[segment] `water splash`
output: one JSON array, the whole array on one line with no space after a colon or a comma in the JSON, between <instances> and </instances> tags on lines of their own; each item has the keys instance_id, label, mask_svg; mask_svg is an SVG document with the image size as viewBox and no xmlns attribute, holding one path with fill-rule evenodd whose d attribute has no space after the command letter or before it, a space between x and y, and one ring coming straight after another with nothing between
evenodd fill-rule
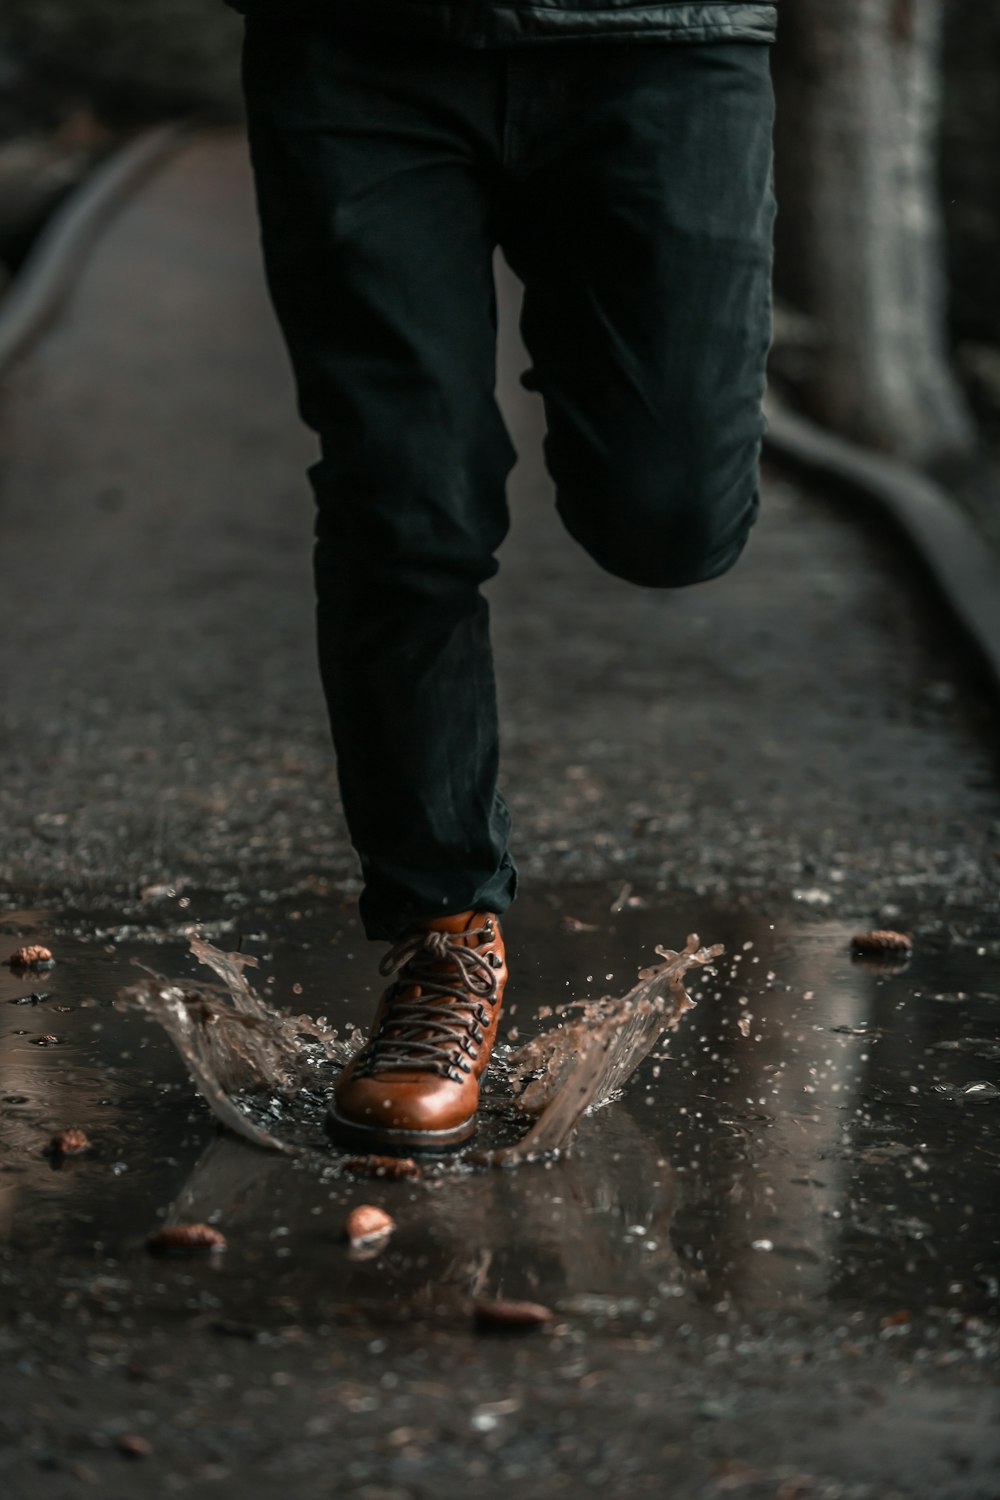
<instances>
[{"instance_id":1,"label":"water splash","mask_svg":"<svg viewBox=\"0 0 1000 1500\"><path fill-rule=\"evenodd\" d=\"M722 944L702 948L697 934L690 934L682 951L656 947L664 962L640 970L638 983L623 998L604 997L594 1002L572 1002L555 1010L557 1017L579 1012L579 1017L538 1035L510 1056L509 1064L521 1111L536 1118L534 1125L517 1145L479 1156L492 1165L510 1164L531 1156L563 1150L584 1113L612 1101L666 1031L675 1029L683 1016L693 1005L683 978L692 967L710 971L713 960L724 952Z\"/></svg>"},{"instance_id":2,"label":"water splash","mask_svg":"<svg viewBox=\"0 0 1000 1500\"><path fill-rule=\"evenodd\" d=\"M186 988L148 970L146 978L118 993L119 1008L139 1010L164 1028L182 1056L200 1093L223 1124L255 1145L296 1155L301 1149L254 1123L245 1112L243 1096L265 1093L289 1098L317 1079L322 1065L342 1067L361 1046L364 1037L356 1030L343 1039L323 1018L289 1014L270 1007L256 994L244 976L244 969L258 967L257 960L237 953L226 953L189 933L191 951L199 961L214 970L223 984Z\"/></svg>"},{"instance_id":3,"label":"water splash","mask_svg":"<svg viewBox=\"0 0 1000 1500\"><path fill-rule=\"evenodd\" d=\"M119 1007L139 1011L162 1026L177 1047L200 1093L223 1124L257 1146L297 1155L303 1149L256 1123L247 1112L254 1095L289 1098L327 1079L322 1074L345 1065L363 1043L363 1034L353 1027L344 1038L322 1018L291 1014L269 1007L254 991L243 973L258 961L238 953L225 953L195 935L188 935L192 953L219 976L222 983L185 988L147 970L145 978L119 992ZM655 948L664 961L640 971L638 982L626 995L564 1005L548 1013L564 1019L514 1052L507 1061L519 1111L535 1121L516 1145L472 1153L465 1159L487 1165L505 1165L565 1149L584 1113L611 1101L664 1033L675 1028L692 1004L683 979L692 968L707 970L724 947L702 947L693 933L682 950Z\"/></svg>"}]
</instances>

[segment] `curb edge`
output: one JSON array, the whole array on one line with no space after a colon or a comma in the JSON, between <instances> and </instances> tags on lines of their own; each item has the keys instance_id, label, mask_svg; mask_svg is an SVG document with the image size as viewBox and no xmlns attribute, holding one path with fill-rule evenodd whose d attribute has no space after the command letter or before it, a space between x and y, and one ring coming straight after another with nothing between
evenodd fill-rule
<instances>
[{"instance_id":1,"label":"curb edge","mask_svg":"<svg viewBox=\"0 0 1000 1500\"><path fill-rule=\"evenodd\" d=\"M1000 563L967 515L938 484L925 475L883 455L870 452L792 412L769 394L766 404L767 428L764 443L776 456L785 457L845 483L892 518L915 548L961 627L981 651L996 688L1000 690Z\"/></svg>"},{"instance_id":2,"label":"curb edge","mask_svg":"<svg viewBox=\"0 0 1000 1500\"><path fill-rule=\"evenodd\" d=\"M174 152L188 133L186 125L174 122L150 129L115 151L70 194L49 221L0 304L0 378L4 377L63 305L103 227L146 175Z\"/></svg>"}]
</instances>

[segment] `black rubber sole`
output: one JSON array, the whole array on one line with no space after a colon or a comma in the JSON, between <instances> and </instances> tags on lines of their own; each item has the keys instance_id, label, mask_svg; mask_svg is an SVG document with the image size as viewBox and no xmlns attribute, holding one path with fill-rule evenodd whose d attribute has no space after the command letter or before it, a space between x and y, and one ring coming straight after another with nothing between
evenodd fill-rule
<instances>
[{"instance_id":1,"label":"black rubber sole","mask_svg":"<svg viewBox=\"0 0 1000 1500\"><path fill-rule=\"evenodd\" d=\"M326 1117L326 1132L337 1145L354 1147L369 1154L402 1155L442 1155L458 1149L474 1137L476 1126L476 1116L448 1131L410 1131L366 1126L342 1117L331 1106Z\"/></svg>"}]
</instances>

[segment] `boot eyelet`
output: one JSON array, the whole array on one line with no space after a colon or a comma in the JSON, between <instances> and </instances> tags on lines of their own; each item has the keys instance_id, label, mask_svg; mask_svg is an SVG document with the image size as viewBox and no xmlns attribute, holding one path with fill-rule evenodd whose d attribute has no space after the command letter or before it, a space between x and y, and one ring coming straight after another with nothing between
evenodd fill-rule
<instances>
[{"instance_id":1,"label":"boot eyelet","mask_svg":"<svg viewBox=\"0 0 1000 1500\"><path fill-rule=\"evenodd\" d=\"M503 961L499 954L495 952L490 952L487 956L487 960L490 966L494 969L500 969L503 965Z\"/></svg>"}]
</instances>

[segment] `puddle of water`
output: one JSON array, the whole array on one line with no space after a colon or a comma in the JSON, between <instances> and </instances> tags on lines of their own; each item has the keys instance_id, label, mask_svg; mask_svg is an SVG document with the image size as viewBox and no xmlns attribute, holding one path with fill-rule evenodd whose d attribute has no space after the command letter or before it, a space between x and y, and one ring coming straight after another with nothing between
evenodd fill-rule
<instances>
[{"instance_id":1,"label":"puddle of water","mask_svg":"<svg viewBox=\"0 0 1000 1500\"><path fill-rule=\"evenodd\" d=\"M365 1040L360 1027L342 1039L324 1018L287 1014L266 1004L250 986L244 971L259 961L239 953L225 953L193 934L188 938L193 956L220 976L224 989L183 987L154 974L119 992L118 1005L135 1009L162 1026L176 1046L203 1098L224 1125L254 1144L293 1154L303 1148L254 1119L261 1111L297 1102L314 1103L329 1086L329 1068L341 1069ZM483 1146L450 1157L451 1162L471 1161L483 1165L508 1165L565 1149L584 1113L612 1100L666 1031L673 1030L693 1003L683 983L688 969L712 972L711 962L723 952L722 946L704 947L693 933L680 951L657 946L660 962L641 970L638 982L625 996L556 1006L557 1023L507 1056L505 1071L512 1086L514 1108L537 1119L515 1144Z\"/></svg>"},{"instance_id":2,"label":"puddle of water","mask_svg":"<svg viewBox=\"0 0 1000 1500\"><path fill-rule=\"evenodd\" d=\"M211 1298L212 1315L262 1326L292 1318L449 1318L472 1290L549 1302L569 1317L674 1330L724 1308L767 1319L791 1310L839 1328L864 1315L893 1339L983 1338L998 1316L1000 1102L968 1085L999 1084L1000 1005L994 933L918 944L906 972L884 973L850 958L850 929L811 915L786 922L717 907L647 905L610 912L612 891L529 892L505 923L513 967L496 1078L487 1096L479 1148L500 1150L524 1138L525 1117L513 1109L518 1053L530 1058L539 1009L627 990L639 958L652 962L662 934L698 925L725 944L728 956L692 987L698 1006L622 1087L616 1104L583 1118L570 1154L523 1172L455 1171L399 1182L352 1178L321 1134L323 1103L354 1026L367 1027L378 992L377 954L356 935L353 913L303 898L301 906L218 908L193 895L188 908L134 924L117 943L107 913L17 930L17 938L48 941L59 961L39 987L0 970L0 1235L33 1275L115 1274L152 1309L170 1295ZM121 987L137 981L132 959L179 976L176 988L190 994L204 977L187 955L182 926L203 913L224 945L259 959L253 986L268 1008L327 1015L327 1027L289 1033L292 1059L303 1053L326 1083L297 1106L269 1098L250 1119L268 1133L325 1153L293 1160L217 1133L166 1033L113 1003ZM211 1264L154 1264L144 1251L145 1236L168 1217L219 1222L230 1249ZM352 1261L339 1233L348 1208L378 1202L396 1218L397 1234L373 1261ZM50 1135L72 1125L86 1130L96 1150L57 1169L43 1151ZM261 1031L237 1021L241 1049L261 1042ZM6 1005L34 987L48 996L36 1005ZM33 1045L45 1033L59 1037L50 1048Z\"/></svg>"}]
</instances>

